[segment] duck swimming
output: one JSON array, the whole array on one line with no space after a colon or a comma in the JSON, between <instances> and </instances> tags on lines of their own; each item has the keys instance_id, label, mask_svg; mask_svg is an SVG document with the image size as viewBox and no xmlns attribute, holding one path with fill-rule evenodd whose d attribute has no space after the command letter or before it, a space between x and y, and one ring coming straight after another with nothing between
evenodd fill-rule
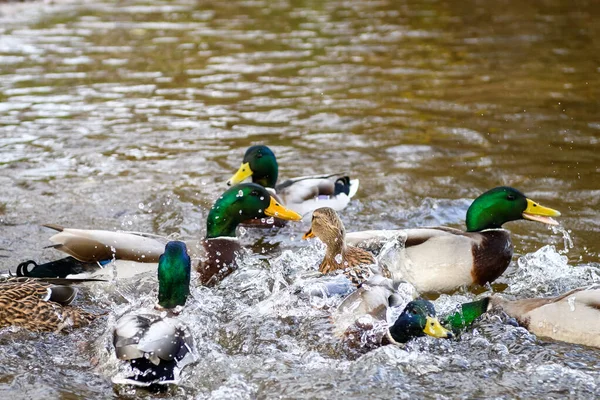
<instances>
[{"instance_id":1,"label":"duck swimming","mask_svg":"<svg viewBox=\"0 0 600 400\"><path fill-rule=\"evenodd\" d=\"M214 285L228 275L236 268L235 261L236 254L241 247L236 237L236 228L242 222L249 219L275 217L286 220L301 220L300 215L280 205L262 186L251 183L245 183L230 188L219 197L210 210L207 217L207 234L203 240L189 243L187 249L193 259L204 258L198 267L200 282L208 286ZM60 232L49 239L54 243L53 247L66 253L80 261L105 263L111 260L127 260L142 263L157 263L163 252L164 240L154 237L148 237L135 233L65 228L55 225L46 225ZM35 273L35 268L28 273Z\"/></svg>"},{"instance_id":2,"label":"duck swimming","mask_svg":"<svg viewBox=\"0 0 600 400\"><path fill-rule=\"evenodd\" d=\"M163 318L156 314L148 315L126 314L117 321L113 334L113 342L117 358L130 364L134 373L126 378L113 378L113 383L143 386L174 384L179 382L181 372L185 366L195 361L193 340L189 329L173 316L173 309L183 307L189 295L191 268L191 262L185 243L171 240L165 247L164 254L160 255L158 270L158 306L171 315Z\"/></svg>"},{"instance_id":3,"label":"duck swimming","mask_svg":"<svg viewBox=\"0 0 600 400\"><path fill-rule=\"evenodd\" d=\"M450 292L464 286L484 285L497 279L509 266L513 253L513 248L509 231L502 228L504 223L524 219L536 221L551 225L558 225L551 217L560 216L560 212L540 205L527 197L519 191L510 187L498 187L484 193L474 200L467 212L466 221L467 231L446 227L418 228L412 229L354 232L346 234L346 244L364 247L375 250L391 240L398 240L398 246L392 257L393 261L387 266L394 280L405 280L413 284L420 293L435 292Z\"/></svg>"},{"instance_id":4,"label":"duck swimming","mask_svg":"<svg viewBox=\"0 0 600 400\"><path fill-rule=\"evenodd\" d=\"M600 348L600 286L578 288L558 296L546 298L534 298L515 300L509 300L497 295L492 296L490 302L490 308L501 310L509 316L516 319L518 323L532 333L540 337Z\"/></svg>"},{"instance_id":5,"label":"duck swimming","mask_svg":"<svg viewBox=\"0 0 600 400\"><path fill-rule=\"evenodd\" d=\"M303 239L318 237L327 247L325 256L319 267L319 271L324 274L330 273L341 269L347 277L355 284L357 285L371 277L374 273L380 273L377 263L374 256L366 250L353 246L347 245L345 241L345 229L343 224L336 211L328 207L317 208L313 213L310 230L303 235Z\"/></svg>"},{"instance_id":6,"label":"duck swimming","mask_svg":"<svg viewBox=\"0 0 600 400\"><path fill-rule=\"evenodd\" d=\"M349 341L354 342L366 332L371 331L372 335L366 342L367 346L391 343L396 344L405 343L415 338L427 335L438 338L450 338L459 333L467 327L487 310L489 298L478 301L461 305L460 310L443 318L441 324L437 318L435 308L430 301L423 299L412 300L405 306L401 314L391 325L387 323L387 312L389 308L400 306L403 302L397 291L398 282L376 275L362 284L357 290L344 299L333 316L334 330L335 335Z\"/></svg>"},{"instance_id":7,"label":"duck swimming","mask_svg":"<svg viewBox=\"0 0 600 400\"><path fill-rule=\"evenodd\" d=\"M277 186L278 172L278 165L275 155L271 149L264 145L256 145L248 148L244 156L242 164L238 170L229 180L226 184L231 185L239 183L251 177L253 183L257 183L266 188L279 199L282 204L301 215L305 215L317 208L327 206L339 211L348 205L351 198L356 194L359 184L358 179L353 180L342 174L331 174L301 177L289 179Z\"/></svg>"}]
</instances>

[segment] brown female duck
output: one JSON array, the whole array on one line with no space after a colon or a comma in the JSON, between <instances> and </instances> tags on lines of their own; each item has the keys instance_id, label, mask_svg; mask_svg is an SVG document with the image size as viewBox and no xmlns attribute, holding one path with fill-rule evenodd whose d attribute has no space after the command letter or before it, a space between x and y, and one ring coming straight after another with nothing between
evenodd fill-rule
<instances>
[{"instance_id":1,"label":"brown female duck","mask_svg":"<svg viewBox=\"0 0 600 400\"><path fill-rule=\"evenodd\" d=\"M317 237L325 244L327 248L325 256L319 267L319 271L324 274L330 273L339 270L343 270L346 276L355 284L359 284L374 274L381 271L376 267L377 263L373 255L367 251L354 246L347 245L345 241L345 228L336 211L328 207L317 208L313 213L310 230L303 235L303 239Z\"/></svg>"},{"instance_id":2,"label":"brown female duck","mask_svg":"<svg viewBox=\"0 0 600 400\"><path fill-rule=\"evenodd\" d=\"M11 326L19 326L32 331L59 331L66 328L78 328L88 324L98 316L70 305L77 295L77 289L70 286L48 283L33 279L12 277L0 279L0 328Z\"/></svg>"}]
</instances>

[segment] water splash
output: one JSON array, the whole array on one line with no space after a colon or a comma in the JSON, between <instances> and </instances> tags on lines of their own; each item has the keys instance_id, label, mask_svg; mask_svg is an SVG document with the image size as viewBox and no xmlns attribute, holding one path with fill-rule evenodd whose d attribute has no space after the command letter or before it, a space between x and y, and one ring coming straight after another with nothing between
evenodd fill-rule
<instances>
[{"instance_id":1,"label":"water splash","mask_svg":"<svg viewBox=\"0 0 600 400\"><path fill-rule=\"evenodd\" d=\"M518 267L506 292L523 297L545 296L556 295L576 287L600 282L600 271L592 265L581 265L576 267L569 265L567 256L561 254L553 245L547 245L534 252L520 257L517 262Z\"/></svg>"},{"instance_id":2,"label":"water splash","mask_svg":"<svg viewBox=\"0 0 600 400\"><path fill-rule=\"evenodd\" d=\"M554 234L561 234L562 236L564 248L558 252L561 254L567 254L574 246L573 241L570 234L570 230L565 229L562 225L549 225L549 229L550 228Z\"/></svg>"}]
</instances>

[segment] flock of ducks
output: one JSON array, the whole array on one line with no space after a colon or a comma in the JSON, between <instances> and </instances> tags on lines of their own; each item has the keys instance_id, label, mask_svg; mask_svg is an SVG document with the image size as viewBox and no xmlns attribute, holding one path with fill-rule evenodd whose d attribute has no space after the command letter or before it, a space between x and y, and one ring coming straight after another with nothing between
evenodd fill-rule
<instances>
[{"instance_id":1,"label":"flock of ducks","mask_svg":"<svg viewBox=\"0 0 600 400\"><path fill-rule=\"evenodd\" d=\"M600 288L578 288L557 297L510 300L494 295L461 305L459 310L438 320L432 303L421 298L409 302L395 321L387 323L388 309L403 305L397 289L400 282L409 282L420 295L452 292L458 289L487 285L499 277L509 266L513 253L510 233L502 227L505 223L524 219L554 225L558 211L539 205L514 188L498 187L485 192L473 201L466 214L466 231L445 227L353 232L347 233L336 211L343 209L358 190L359 181L340 174L300 177L277 184L278 166L275 155L266 145L256 145L248 149L238 170L227 183L230 187L214 203L207 216L205 239L190 242L169 241L136 233L64 228L57 225L46 225L58 232L50 238L54 247L70 257L40 265L28 260L17 267L17 275L0 279L0 327L15 325L34 331L57 331L85 326L99 316L70 305L77 293L71 283L89 280L106 264L116 260L128 260L144 267L126 266L130 274L158 269L157 315L126 314L117 321L114 333L115 356L131 365L131 376L113 382L149 386L178 382L180 370L194 360L194 344L188 328L177 317L190 293L191 271L195 268L201 285L216 286L236 269L236 255L241 246L236 237L236 228L241 225L281 226L288 221L298 221L312 212L311 229L303 235L303 239L317 238L325 244L326 252L318 270L323 274L344 274L357 288L344 299L332 316L335 334L349 343L371 330L374 344L405 343L413 338L426 335L441 338L455 337L481 315L492 309L500 309L532 333L545 338L591 346L600 347ZM252 183L241 183L251 177ZM377 256L385 252L385 260Z\"/></svg>"}]
</instances>

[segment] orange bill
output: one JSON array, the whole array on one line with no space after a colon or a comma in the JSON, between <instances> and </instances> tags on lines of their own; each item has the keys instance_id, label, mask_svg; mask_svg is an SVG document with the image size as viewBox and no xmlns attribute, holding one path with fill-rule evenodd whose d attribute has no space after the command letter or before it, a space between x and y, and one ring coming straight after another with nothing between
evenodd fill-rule
<instances>
[{"instance_id":1,"label":"orange bill","mask_svg":"<svg viewBox=\"0 0 600 400\"><path fill-rule=\"evenodd\" d=\"M271 196L270 200L270 204L268 208L263 211L268 216L286 220L298 221L302 219L301 215L281 205Z\"/></svg>"},{"instance_id":2,"label":"orange bill","mask_svg":"<svg viewBox=\"0 0 600 400\"><path fill-rule=\"evenodd\" d=\"M315 236L312 230L312 226L310 230L303 235L302 239L305 240L309 239L310 238L314 238Z\"/></svg>"}]
</instances>

